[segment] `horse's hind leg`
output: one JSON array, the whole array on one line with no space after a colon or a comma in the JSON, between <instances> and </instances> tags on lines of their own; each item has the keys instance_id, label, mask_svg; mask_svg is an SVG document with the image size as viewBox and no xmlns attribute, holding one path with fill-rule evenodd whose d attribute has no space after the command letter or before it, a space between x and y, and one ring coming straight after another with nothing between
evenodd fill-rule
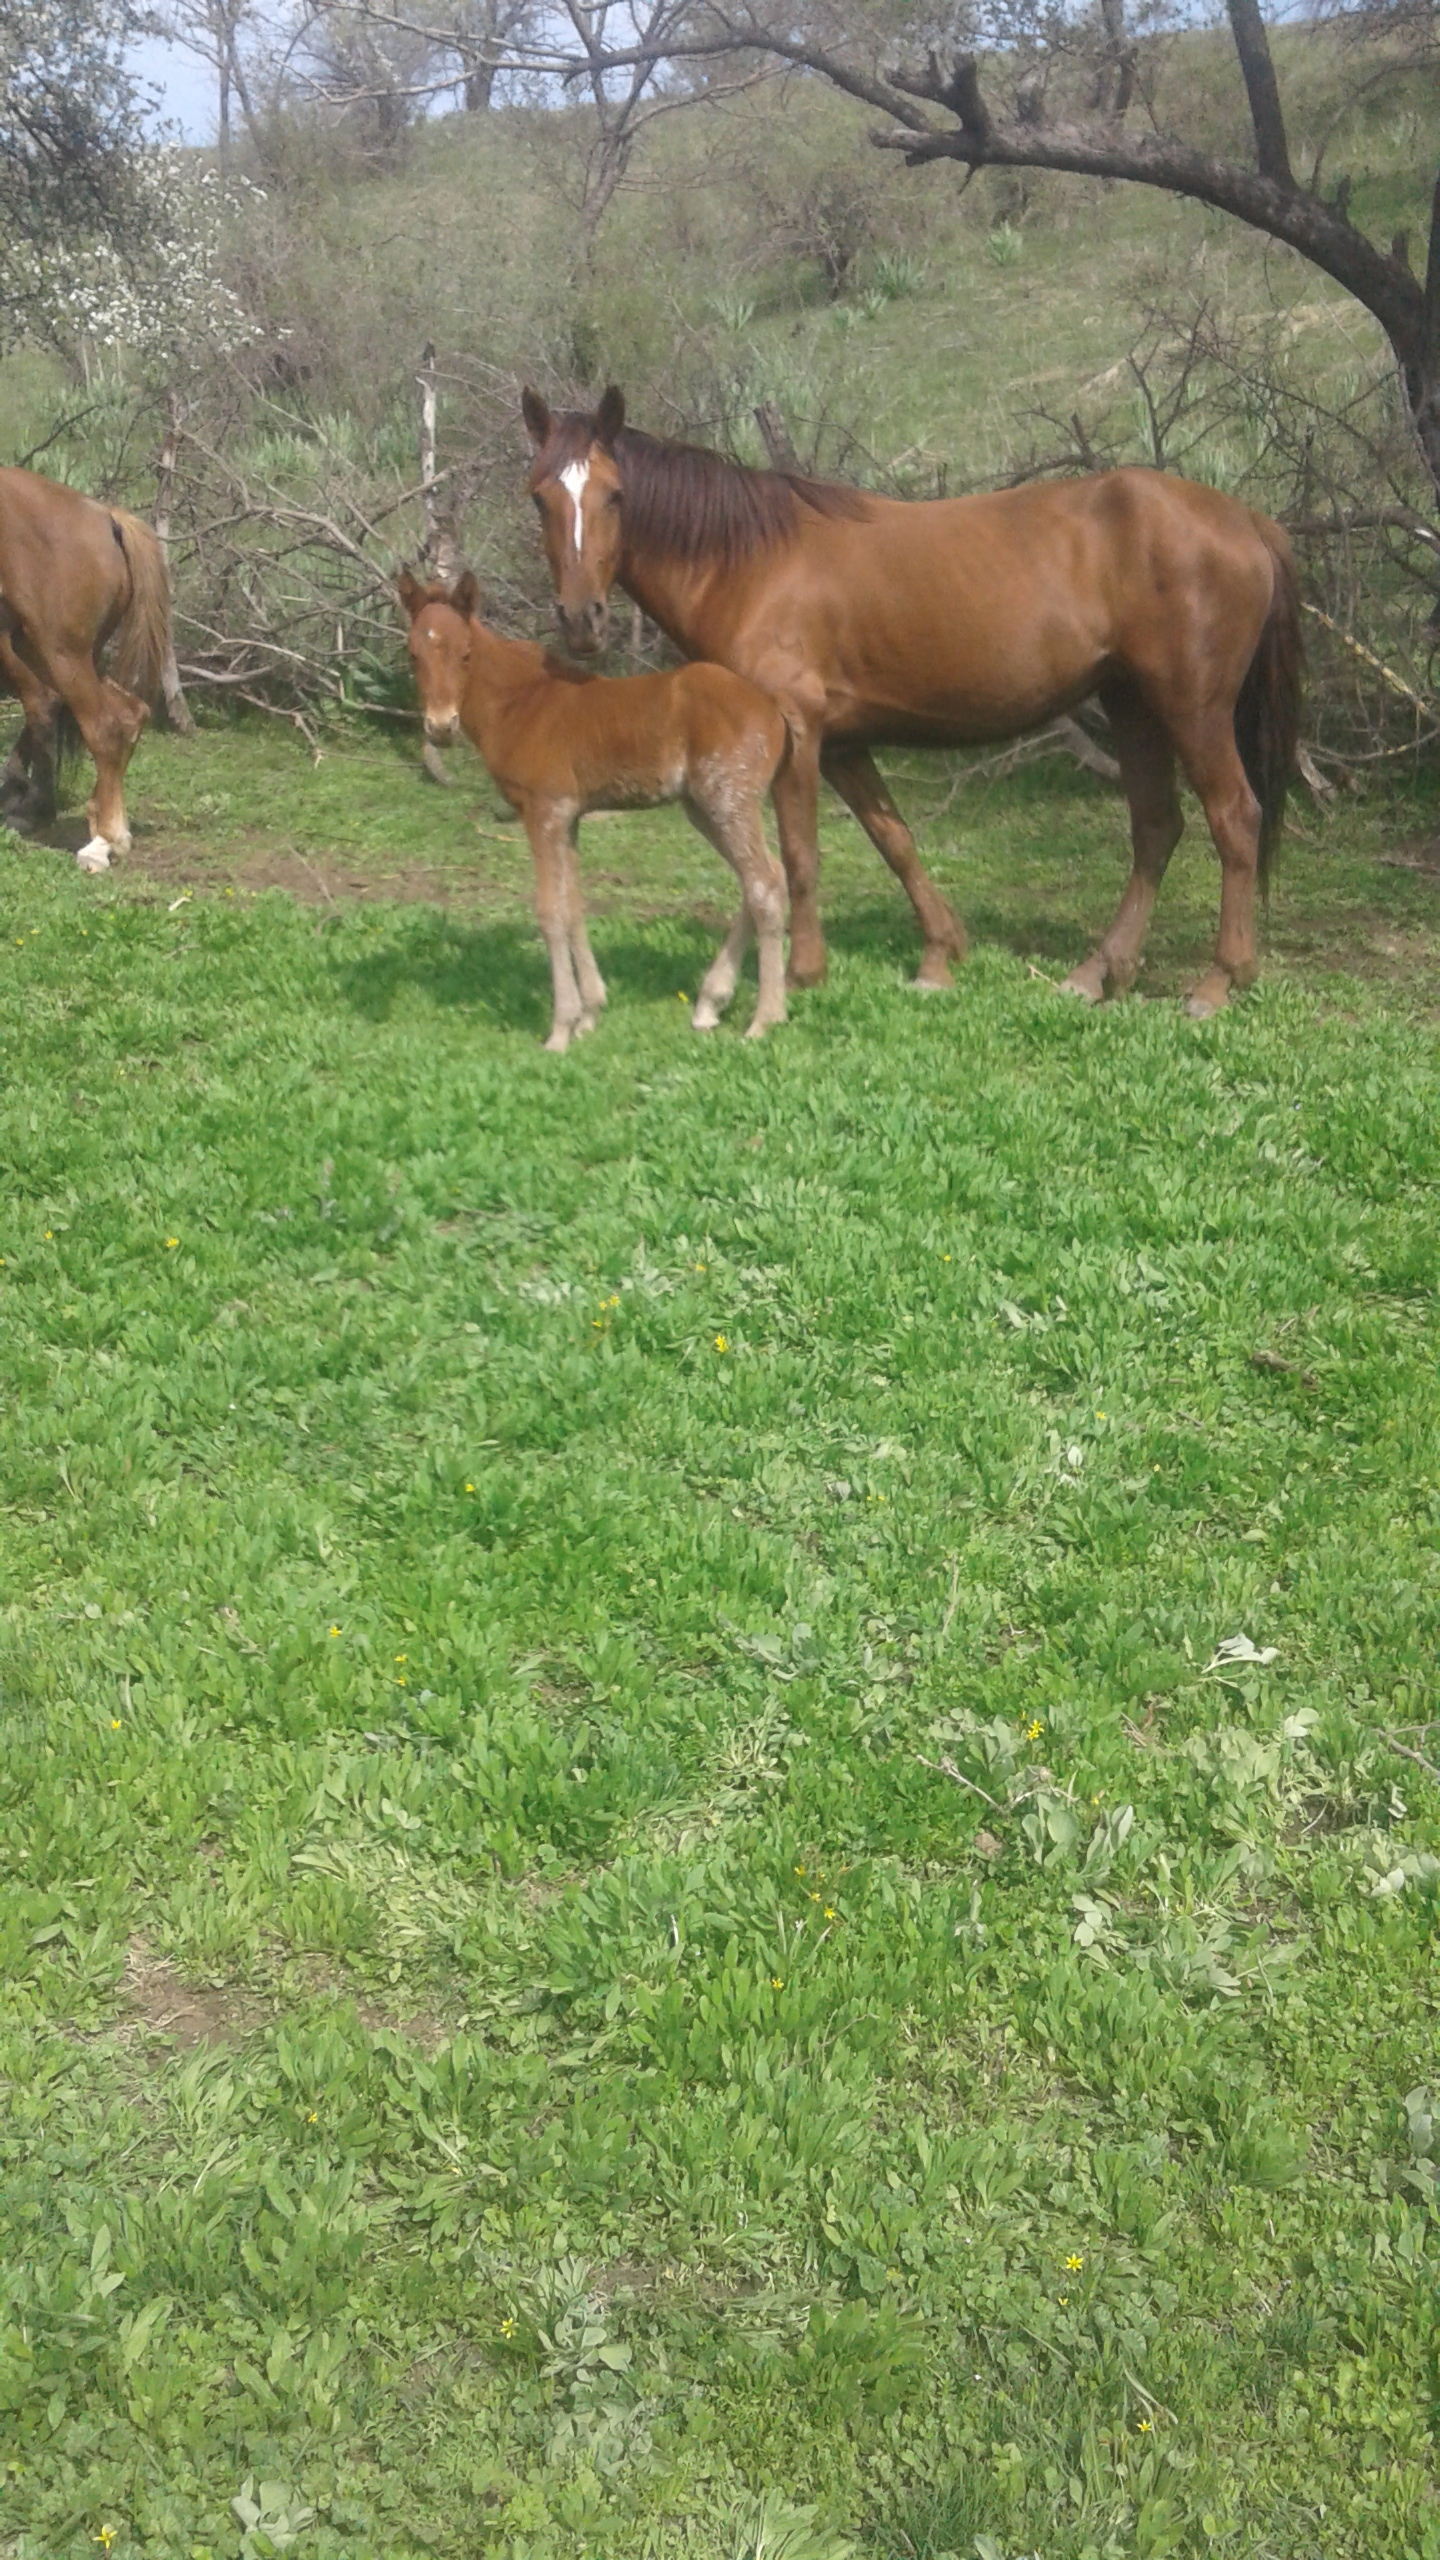
<instances>
[{"instance_id":1,"label":"horse's hind leg","mask_svg":"<svg viewBox=\"0 0 1440 2560\"><path fill-rule=\"evenodd\" d=\"M1106 993L1124 993L1133 985L1160 882L1184 827L1176 785L1175 752L1165 727L1132 689L1117 687L1105 689L1102 698L1112 729L1131 818L1132 870L1112 924L1095 952L1072 971L1062 985L1089 1003L1099 1003Z\"/></svg>"},{"instance_id":2,"label":"horse's hind leg","mask_svg":"<svg viewBox=\"0 0 1440 2560\"><path fill-rule=\"evenodd\" d=\"M1190 992L1185 1009L1195 1019L1206 1019L1225 1006L1232 989L1248 989L1259 975L1254 912L1261 825L1261 807L1246 775L1235 738L1232 714L1227 709L1176 727L1176 741L1189 781L1200 798L1222 868L1221 910L1214 961Z\"/></svg>"},{"instance_id":3,"label":"horse's hind leg","mask_svg":"<svg viewBox=\"0 0 1440 2560\"><path fill-rule=\"evenodd\" d=\"M145 704L97 673L90 659L56 657L49 663L53 682L71 711L96 768L96 788L86 807L91 836L75 857L80 868L93 872L108 869L112 852L128 853L131 839L124 803L123 780L130 758L150 715Z\"/></svg>"},{"instance_id":4,"label":"horse's hind leg","mask_svg":"<svg viewBox=\"0 0 1440 2560\"><path fill-rule=\"evenodd\" d=\"M950 961L963 962L968 952L964 928L931 880L919 858L912 835L890 795L868 751L834 743L821 750L821 771L852 811L907 892L923 937L924 947L914 986L925 993L951 986Z\"/></svg>"},{"instance_id":5,"label":"horse's hind leg","mask_svg":"<svg viewBox=\"0 0 1440 2560\"><path fill-rule=\"evenodd\" d=\"M0 635L0 681L14 693L24 714L24 726L0 774L0 806L11 820L22 825L48 825L56 815L56 721L60 706L59 700L11 646L8 639Z\"/></svg>"}]
</instances>

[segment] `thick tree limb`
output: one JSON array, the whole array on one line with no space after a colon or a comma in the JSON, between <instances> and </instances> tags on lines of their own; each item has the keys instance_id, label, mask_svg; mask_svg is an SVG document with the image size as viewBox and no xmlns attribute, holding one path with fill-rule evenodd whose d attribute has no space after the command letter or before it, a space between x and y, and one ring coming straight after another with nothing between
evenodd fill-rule
<instances>
[{"instance_id":1,"label":"thick tree limb","mask_svg":"<svg viewBox=\"0 0 1440 2560\"><path fill-rule=\"evenodd\" d=\"M1294 185L1282 109L1271 54L1258 0L1227 0L1227 11L1249 103L1260 172L1286 186Z\"/></svg>"},{"instance_id":2,"label":"thick tree limb","mask_svg":"<svg viewBox=\"0 0 1440 2560\"><path fill-rule=\"evenodd\" d=\"M880 147L900 150L912 167L949 157L968 165L1043 168L1098 178L1125 180L1203 201L1294 247L1372 310L1403 360L1420 361L1426 295L1408 267L1375 246L1334 208L1292 181L1215 158L1165 134L1130 134L1078 124L1000 122L991 115L981 95L977 58L964 55L945 76L933 60L926 74L892 73L894 85L946 109L958 119L954 129L876 133L872 138Z\"/></svg>"}]
</instances>

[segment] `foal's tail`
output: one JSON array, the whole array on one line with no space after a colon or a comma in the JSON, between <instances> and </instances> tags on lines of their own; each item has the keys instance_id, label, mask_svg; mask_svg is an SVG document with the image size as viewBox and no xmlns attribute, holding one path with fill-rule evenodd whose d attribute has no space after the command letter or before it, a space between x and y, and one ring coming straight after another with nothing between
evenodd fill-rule
<instances>
[{"instance_id":1,"label":"foal's tail","mask_svg":"<svg viewBox=\"0 0 1440 2560\"><path fill-rule=\"evenodd\" d=\"M1251 518L1271 558L1274 580L1270 609L1236 702L1234 720L1237 745L1249 780L1261 807L1257 878L1264 890L1274 865L1297 745L1304 658L1298 589L1292 551L1284 529L1258 512Z\"/></svg>"},{"instance_id":2,"label":"foal's tail","mask_svg":"<svg viewBox=\"0 0 1440 2560\"><path fill-rule=\"evenodd\" d=\"M169 579L164 552L154 531L138 517L118 507L107 510L116 529L130 574L131 596L112 637L110 656L113 680L155 708L160 697L162 672L171 644L171 614Z\"/></svg>"}]
</instances>

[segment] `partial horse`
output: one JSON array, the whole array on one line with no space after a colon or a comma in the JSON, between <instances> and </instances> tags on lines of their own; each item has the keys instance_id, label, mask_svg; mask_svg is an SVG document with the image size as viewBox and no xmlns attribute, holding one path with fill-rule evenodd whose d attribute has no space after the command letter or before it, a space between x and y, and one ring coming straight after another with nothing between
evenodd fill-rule
<instances>
[{"instance_id":1,"label":"partial horse","mask_svg":"<svg viewBox=\"0 0 1440 2560\"><path fill-rule=\"evenodd\" d=\"M169 585L163 553L153 530L125 509L105 505L21 468L0 468L0 638L6 646L0 677L19 694L27 728L5 770L2 787L29 792L37 814L53 813L55 700L69 713L96 766L96 788L86 808L90 834L75 859L88 872L108 869L112 852L127 853L131 840L123 796L124 774L158 692L170 634ZM109 648L109 672L101 673L96 659Z\"/></svg>"},{"instance_id":2,"label":"partial horse","mask_svg":"<svg viewBox=\"0 0 1440 2560\"><path fill-rule=\"evenodd\" d=\"M610 586L617 581L686 655L733 667L782 706L794 747L773 791L791 899L791 982L816 983L827 965L818 909L818 786L822 773L846 802L908 892L924 939L918 986L943 987L966 948L964 929L931 882L870 754L875 745L965 745L1013 738L1098 695L1111 724L1131 817L1132 873L1109 931L1065 983L1089 1003L1133 984L1159 883L1182 830L1176 762L1200 798L1223 872L1215 958L1189 995L1189 1013L1207 1017L1258 975L1254 897L1274 858L1298 731L1301 654L1298 596L1288 539L1279 526L1217 490L1137 468L948 501L900 502L793 473L744 469L711 452L626 428L622 395L612 386L594 412L555 414L528 388L522 406L535 457L530 476L565 639L581 655L604 643Z\"/></svg>"},{"instance_id":3,"label":"partial horse","mask_svg":"<svg viewBox=\"0 0 1440 2560\"><path fill-rule=\"evenodd\" d=\"M592 1029L607 994L587 938L576 851L578 821L589 811L680 803L691 822L734 869L742 887L742 910L699 990L692 1018L696 1030L714 1029L734 990L752 929L759 943L759 1000L747 1036L756 1037L785 1018L782 874L765 841L761 804L789 750L785 722L773 702L724 668L704 664L626 679L592 678L558 664L536 644L504 639L480 621L478 581L467 570L453 587L421 582L403 568L397 582L428 741L445 746L463 729L527 830L535 866L538 914L552 966L553 1020L545 1048L563 1053L573 1037Z\"/></svg>"}]
</instances>

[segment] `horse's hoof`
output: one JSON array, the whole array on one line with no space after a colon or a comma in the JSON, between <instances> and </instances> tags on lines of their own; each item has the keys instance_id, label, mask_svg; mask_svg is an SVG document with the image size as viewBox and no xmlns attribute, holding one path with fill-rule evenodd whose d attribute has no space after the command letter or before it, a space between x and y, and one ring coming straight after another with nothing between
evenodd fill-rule
<instances>
[{"instance_id":1,"label":"horse's hoof","mask_svg":"<svg viewBox=\"0 0 1440 2560\"><path fill-rule=\"evenodd\" d=\"M1106 964L1097 957L1081 963L1060 982L1060 991L1072 994L1090 1007L1102 1003L1105 994Z\"/></svg>"},{"instance_id":2,"label":"horse's hoof","mask_svg":"<svg viewBox=\"0 0 1440 2560\"><path fill-rule=\"evenodd\" d=\"M720 1016L718 1010L712 1007L705 1007L697 1003L691 1013L691 1026L694 1031L702 1034L712 1032L719 1027Z\"/></svg>"},{"instance_id":3,"label":"horse's hoof","mask_svg":"<svg viewBox=\"0 0 1440 2560\"><path fill-rule=\"evenodd\" d=\"M1207 972L1192 990L1185 1002L1184 1010L1188 1018L1198 1021L1209 1020L1226 1007L1231 989L1231 982L1227 972L1217 968Z\"/></svg>"},{"instance_id":4,"label":"horse's hoof","mask_svg":"<svg viewBox=\"0 0 1440 2560\"><path fill-rule=\"evenodd\" d=\"M87 873L95 874L109 870L111 866L111 847L106 839L97 835L79 849L75 858L77 867Z\"/></svg>"},{"instance_id":5,"label":"horse's hoof","mask_svg":"<svg viewBox=\"0 0 1440 2560\"><path fill-rule=\"evenodd\" d=\"M910 991L926 995L953 991L953 982L948 966L942 962L938 969L930 970L925 965L908 984Z\"/></svg>"},{"instance_id":6,"label":"horse's hoof","mask_svg":"<svg viewBox=\"0 0 1440 2560\"><path fill-rule=\"evenodd\" d=\"M792 989L817 987L824 982L827 972L827 959L823 949L818 956L804 955L798 960L792 955L786 970L786 985Z\"/></svg>"}]
</instances>

